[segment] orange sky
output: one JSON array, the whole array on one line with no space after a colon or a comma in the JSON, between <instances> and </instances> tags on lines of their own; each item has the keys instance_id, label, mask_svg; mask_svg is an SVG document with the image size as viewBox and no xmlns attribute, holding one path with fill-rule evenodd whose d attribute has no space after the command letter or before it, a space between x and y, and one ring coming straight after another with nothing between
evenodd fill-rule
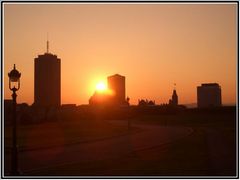
<instances>
[{"instance_id":1,"label":"orange sky","mask_svg":"<svg viewBox=\"0 0 240 180\"><path fill-rule=\"evenodd\" d=\"M222 99L224 104L236 102L237 32L237 3L205 4L187 3L176 4L172 3L138 4L38 4L5 4L3 22L4 28L4 99L11 99L11 93L8 87L8 79L7 74L13 67L14 62L18 70L22 73L21 82L21 88L17 93L19 103L24 102L32 105L34 94L34 58L46 51L46 45L47 33L49 33L50 51L61 59L61 97L62 104L70 103L87 104L90 97L94 91L95 84L110 75L117 73L126 76L126 95L130 97L130 104L136 104L138 99L142 98L155 100L157 104L162 103L167 103L172 94L173 84L176 83L180 104L196 103L196 87L202 83L213 82L219 83L222 88Z\"/></svg>"}]
</instances>

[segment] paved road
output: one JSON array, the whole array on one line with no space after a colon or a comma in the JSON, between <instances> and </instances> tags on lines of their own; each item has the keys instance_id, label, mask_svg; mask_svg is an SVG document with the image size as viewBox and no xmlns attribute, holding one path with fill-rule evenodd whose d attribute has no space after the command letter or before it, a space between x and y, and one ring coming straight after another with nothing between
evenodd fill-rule
<instances>
[{"instance_id":1,"label":"paved road","mask_svg":"<svg viewBox=\"0 0 240 180\"><path fill-rule=\"evenodd\" d=\"M25 173L33 171L44 168L53 167L57 165L61 165L80 162L84 162L110 159L114 158L118 158L134 151L136 151L162 145L163 144L170 143L180 138L190 135L194 131L190 128L178 127L166 127L149 125L145 125L138 123L134 123L134 127L140 128L143 130L136 133L130 133L125 135L107 139L86 143L82 143L45 149L28 151L24 151L19 153L19 166L22 172Z\"/></svg>"}]
</instances>

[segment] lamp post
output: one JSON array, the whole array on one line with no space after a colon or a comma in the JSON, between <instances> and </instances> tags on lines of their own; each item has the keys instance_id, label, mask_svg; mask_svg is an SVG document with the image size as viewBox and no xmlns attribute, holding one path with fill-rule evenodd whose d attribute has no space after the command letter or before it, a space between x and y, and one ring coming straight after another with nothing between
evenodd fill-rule
<instances>
[{"instance_id":1,"label":"lamp post","mask_svg":"<svg viewBox=\"0 0 240 180\"><path fill-rule=\"evenodd\" d=\"M15 63L14 66L13 70L9 73L8 72L9 80L9 88L13 93L12 92L13 106L13 116L12 123L13 127L12 132L12 144L11 169L11 175L19 175L18 166L18 157L17 140L17 130L16 113L16 98L17 96L16 91L19 90L20 86L20 79L21 73L20 73L16 70ZM14 86L17 85L17 87Z\"/></svg>"}]
</instances>

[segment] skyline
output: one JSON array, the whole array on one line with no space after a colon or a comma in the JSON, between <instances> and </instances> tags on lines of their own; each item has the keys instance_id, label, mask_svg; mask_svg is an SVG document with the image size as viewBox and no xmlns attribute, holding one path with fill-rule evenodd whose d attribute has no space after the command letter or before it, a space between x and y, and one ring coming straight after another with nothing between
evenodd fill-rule
<instances>
[{"instance_id":1,"label":"skyline","mask_svg":"<svg viewBox=\"0 0 240 180\"><path fill-rule=\"evenodd\" d=\"M62 104L72 103L81 104L88 104L89 99L95 90L96 84L100 81L106 81L107 76L118 73L126 77L126 96L130 97L130 104L137 104L138 99L148 99L155 100L156 104L167 103L172 93L175 82L180 104L196 103L197 87L203 83L219 83L222 89L223 104L236 103L237 33L236 19L237 3L189 4L136 4L45 4L17 5L5 3L4 8L4 99L11 99L11 93L8 87L8 80L7 73L11 71L13 64L16 64L18 70L22 73L21 82L21 88L18 92L18 102L33 103L33 82L34 58L46 52L47 32L49 36L50 46L49 51L61 58L62 63L61 98Z\"/></svg>"}]
</instances>

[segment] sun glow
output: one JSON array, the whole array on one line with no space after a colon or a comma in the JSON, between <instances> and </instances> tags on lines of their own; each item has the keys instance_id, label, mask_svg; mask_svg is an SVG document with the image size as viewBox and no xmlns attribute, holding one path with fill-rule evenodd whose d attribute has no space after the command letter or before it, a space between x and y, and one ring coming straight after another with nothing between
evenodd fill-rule
<instances>
[{"instance_id":1,"label":"sun glow","mask_svg":"<svg viewBox=\"0 0 240 180\"><path fill-rule=\"evenodd\" d=\"M107 85L102 81L101 81L97 83L96 86L96 90L99 92L103 92L107 90Z\"/></svg>"}]
</instances>

